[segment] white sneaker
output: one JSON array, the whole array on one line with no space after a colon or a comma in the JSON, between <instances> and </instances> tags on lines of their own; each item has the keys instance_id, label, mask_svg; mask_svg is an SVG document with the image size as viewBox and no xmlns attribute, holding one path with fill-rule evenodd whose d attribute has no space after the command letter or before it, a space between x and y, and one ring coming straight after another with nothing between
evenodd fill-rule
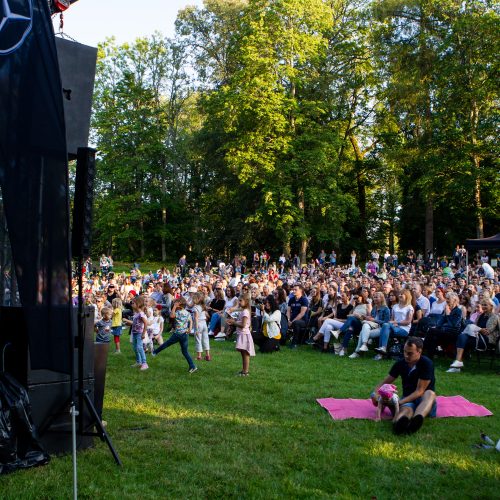
<instances>
[{"instance_id":1,"label":"white sneaker","mask_svg":"<svg viewBox=\"0 0 500 500\"><path fill-rule=\"evenodd\" d=\"M345 356L345 351L344 349L340 349L338 353L339 356L341 357Z\"/></svg>"},{"instance_id":2,"label":"white sneaker","mask_svg":"<svg viewBox=\"0 0 500 500\"><path fill-rule=\"evenodd\" d=\"M384 359L382 358L384 357L380 354L377 354L373 359L377 361Z\"/></svg>"},{"instance_id":3,"label":"white sneaker","mask_svg":"<svg viewBox=\"0 0 500 500\"><path fill-rule=\"evenodd\" d=\"M464 365L463 362L456 360L450 365L450 368L463 368Z\"/></svg>"},{"instance_id":4,"label":"white sneaker","mask_svg":"<svg viewBox=\"0 0 500 500\"><path fill-rule=\"evenodd\" d=\"M359 352L367 352L369 350L367 344L361 344L363 345L359 348Z\"/></svg>"},{"instance_id":5,"label":"white sneaker","mask_svg":"<svg viewBox=\"0 0 500 500\"><path fill-rule=\"evenodd\" d=\"M450 368L445 372L450 373L460 373L461 371L461 369L459 368L452 368L454 367Z\"/></svg>"},{"instance_id":6,"label":"white sneaker","mask_svg":"<svg viewBox=\"0 0 500 500\"><path fill-rule=\"evenodd\" d=\"M224 333L220 332L218 334L214 336L214 339L222 339L224 338L225 340L226 335Z\"/></svg>"},{"instance_id":7,"label":"white sneaker","mask_svg":"<svg viewBox=\"0 0 500 500\"><path fill-rule=\"evenodd\" d=\"M349 357L351 359L355 359L360 357L360 356L357 352L353 352Z\"/></svg>"}]
</instances>

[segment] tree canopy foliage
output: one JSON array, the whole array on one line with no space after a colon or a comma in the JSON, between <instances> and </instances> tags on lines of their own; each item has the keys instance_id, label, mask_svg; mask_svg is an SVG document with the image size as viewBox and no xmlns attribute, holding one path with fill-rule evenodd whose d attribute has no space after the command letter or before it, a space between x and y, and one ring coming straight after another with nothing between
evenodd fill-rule
<instances>
[{"instance_id":1,"label":"tree canopy foliage","mask_svg":"<svg viewBox=\"0 0 500 500\"><path fill-rule=\"evenodd\" d=\"M224 255L267 248L271 252L300 253L303 258L324 248L346 254L353 249L363 253L370 249L446 251L465 238L498 230L500 218L500 185L498 158L499 98L498 90L500 41L498 3L487 0L206 0L203 8L189 7L179 12L174 39L157 34L119 46L111 39L100 45L93 125L94 141L98 150L98 186L96 194L94 242L96 251L109 252L119 258L173 258L182 253Z\"/></svg>"}]
</instances>

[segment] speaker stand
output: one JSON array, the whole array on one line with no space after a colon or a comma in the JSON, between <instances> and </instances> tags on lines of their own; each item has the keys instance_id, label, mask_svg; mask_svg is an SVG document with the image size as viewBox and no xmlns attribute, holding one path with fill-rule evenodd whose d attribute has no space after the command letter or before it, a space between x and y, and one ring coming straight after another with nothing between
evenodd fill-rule
<instances>
[{"instance_id":1,"label":"speaker stand","mask_svg":"<svg viewBox=\"0 0 500 500\"><path fill-rule=\"evenodd\" d=\"M80 412L83 408L83 404L85 404L91 416L92 422L96 429L96 432L85 432L84 427L83 413L78 420L79 425L78 434L84 436L96 436L106 443L117 465L122 466L122 463L102 423L101 418L88 394L88 391L84 389L83 374L83 368L84 362L83 358L84 332L83 288L83 274L82 270L83 264L83 252L79 251L77 262L78 296L78 340L77 344L78 364L78 370L79 376L77 393ZM72 377L75 375L72 371Z\"/></svg>"},{"instance_id":2,"label":"speaker stand","mask_svg":"<svg viewBox=\"0 0 500 500\"><path fill-rule=\"evenodd\" d=\"M88 390L84 390L83 398L88 410L92 417L96 430L96 432L91 432L85 433L82 435L90 436L94 436L99 437L101 441L105 441L117 465L122 466L122 463L118 454L115 449L109 436L95 408L93 403L88 394Z\"/></svg>"}]
</instances>

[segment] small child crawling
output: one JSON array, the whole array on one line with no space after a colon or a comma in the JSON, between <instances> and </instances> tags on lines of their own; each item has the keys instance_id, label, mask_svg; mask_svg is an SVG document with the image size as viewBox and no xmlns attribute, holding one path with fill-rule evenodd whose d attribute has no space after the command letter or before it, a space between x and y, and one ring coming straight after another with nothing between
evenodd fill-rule
<instances>
[{"instance_id":1,"label":"small child crawling","mask_svg":"<svg viewBox=\"0 0 500 500\"><path fill-rule=\"evenodd\" d=\"M377 414L376 421L380 421L382 413L385 407L389 408L393 416L393 421L399 411L399 399L397 393L397 387L392 384L383 384L377 391L377 399L378 403L377 408Z\"/></svg>"}]
</instances>

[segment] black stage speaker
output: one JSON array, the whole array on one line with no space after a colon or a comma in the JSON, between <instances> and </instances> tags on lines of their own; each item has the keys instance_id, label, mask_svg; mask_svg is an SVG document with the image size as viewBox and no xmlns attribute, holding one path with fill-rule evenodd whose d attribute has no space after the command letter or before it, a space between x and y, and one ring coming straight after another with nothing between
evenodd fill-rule
<instances>
[{"instance_id":1,"label":"black stage speaker","mask_svg":"<svg viewBox=\"0 0 500 500\"><path fill-rule=\"evenodd\" d=\"M96 171L95 166L95 150L91 148L78 148L75 183L75 191L73 213L72 236L72 256L76 258L87 257L90 253L91 243L94 183Z\"/></svg>"},{"instance_id":2,"label":"black stage speaker","mask_svg":"<svg viewBox=\"0 0 500 500\"><path fill-rule=\"evenodd\" d=\"M3 369L11 374L27 388L32 408L33 421L39 433L41 442L49 453L65 453L71 451L71 421L69 412L70 386L70 375L48 370L31 370L30 365L30 355L35 357L37 353L29 353L27 333L23 307L0 307L0 352L4 361ZM94 335L93 331L94 319L94 308L89 307L84 309L84 341L83 352L84 358L83 374L84 388L88 389L92 401L94 397ZM80 449L87 448L93 445L93 438L88 436L82 437L78 436L77 445ZM83 414L85 428L92 422L85 406ZM75 377L78 364L77 355L75 350ZM77 312L75 308L73 317L76 324Z\"/></svg>"},{"instance_id":3,"label":"black stage speaker","mask_svg":"<svg viewBox=\"0 0 500 500\"><path fill-rule=\"evenodd\" d=\"M72 158L76 157L78 148L88 146L90 122L97 56L97 48L88 46L65 39L56 36L56 44L62 84L68 155Z\"/></svg>"}]
</instances>

